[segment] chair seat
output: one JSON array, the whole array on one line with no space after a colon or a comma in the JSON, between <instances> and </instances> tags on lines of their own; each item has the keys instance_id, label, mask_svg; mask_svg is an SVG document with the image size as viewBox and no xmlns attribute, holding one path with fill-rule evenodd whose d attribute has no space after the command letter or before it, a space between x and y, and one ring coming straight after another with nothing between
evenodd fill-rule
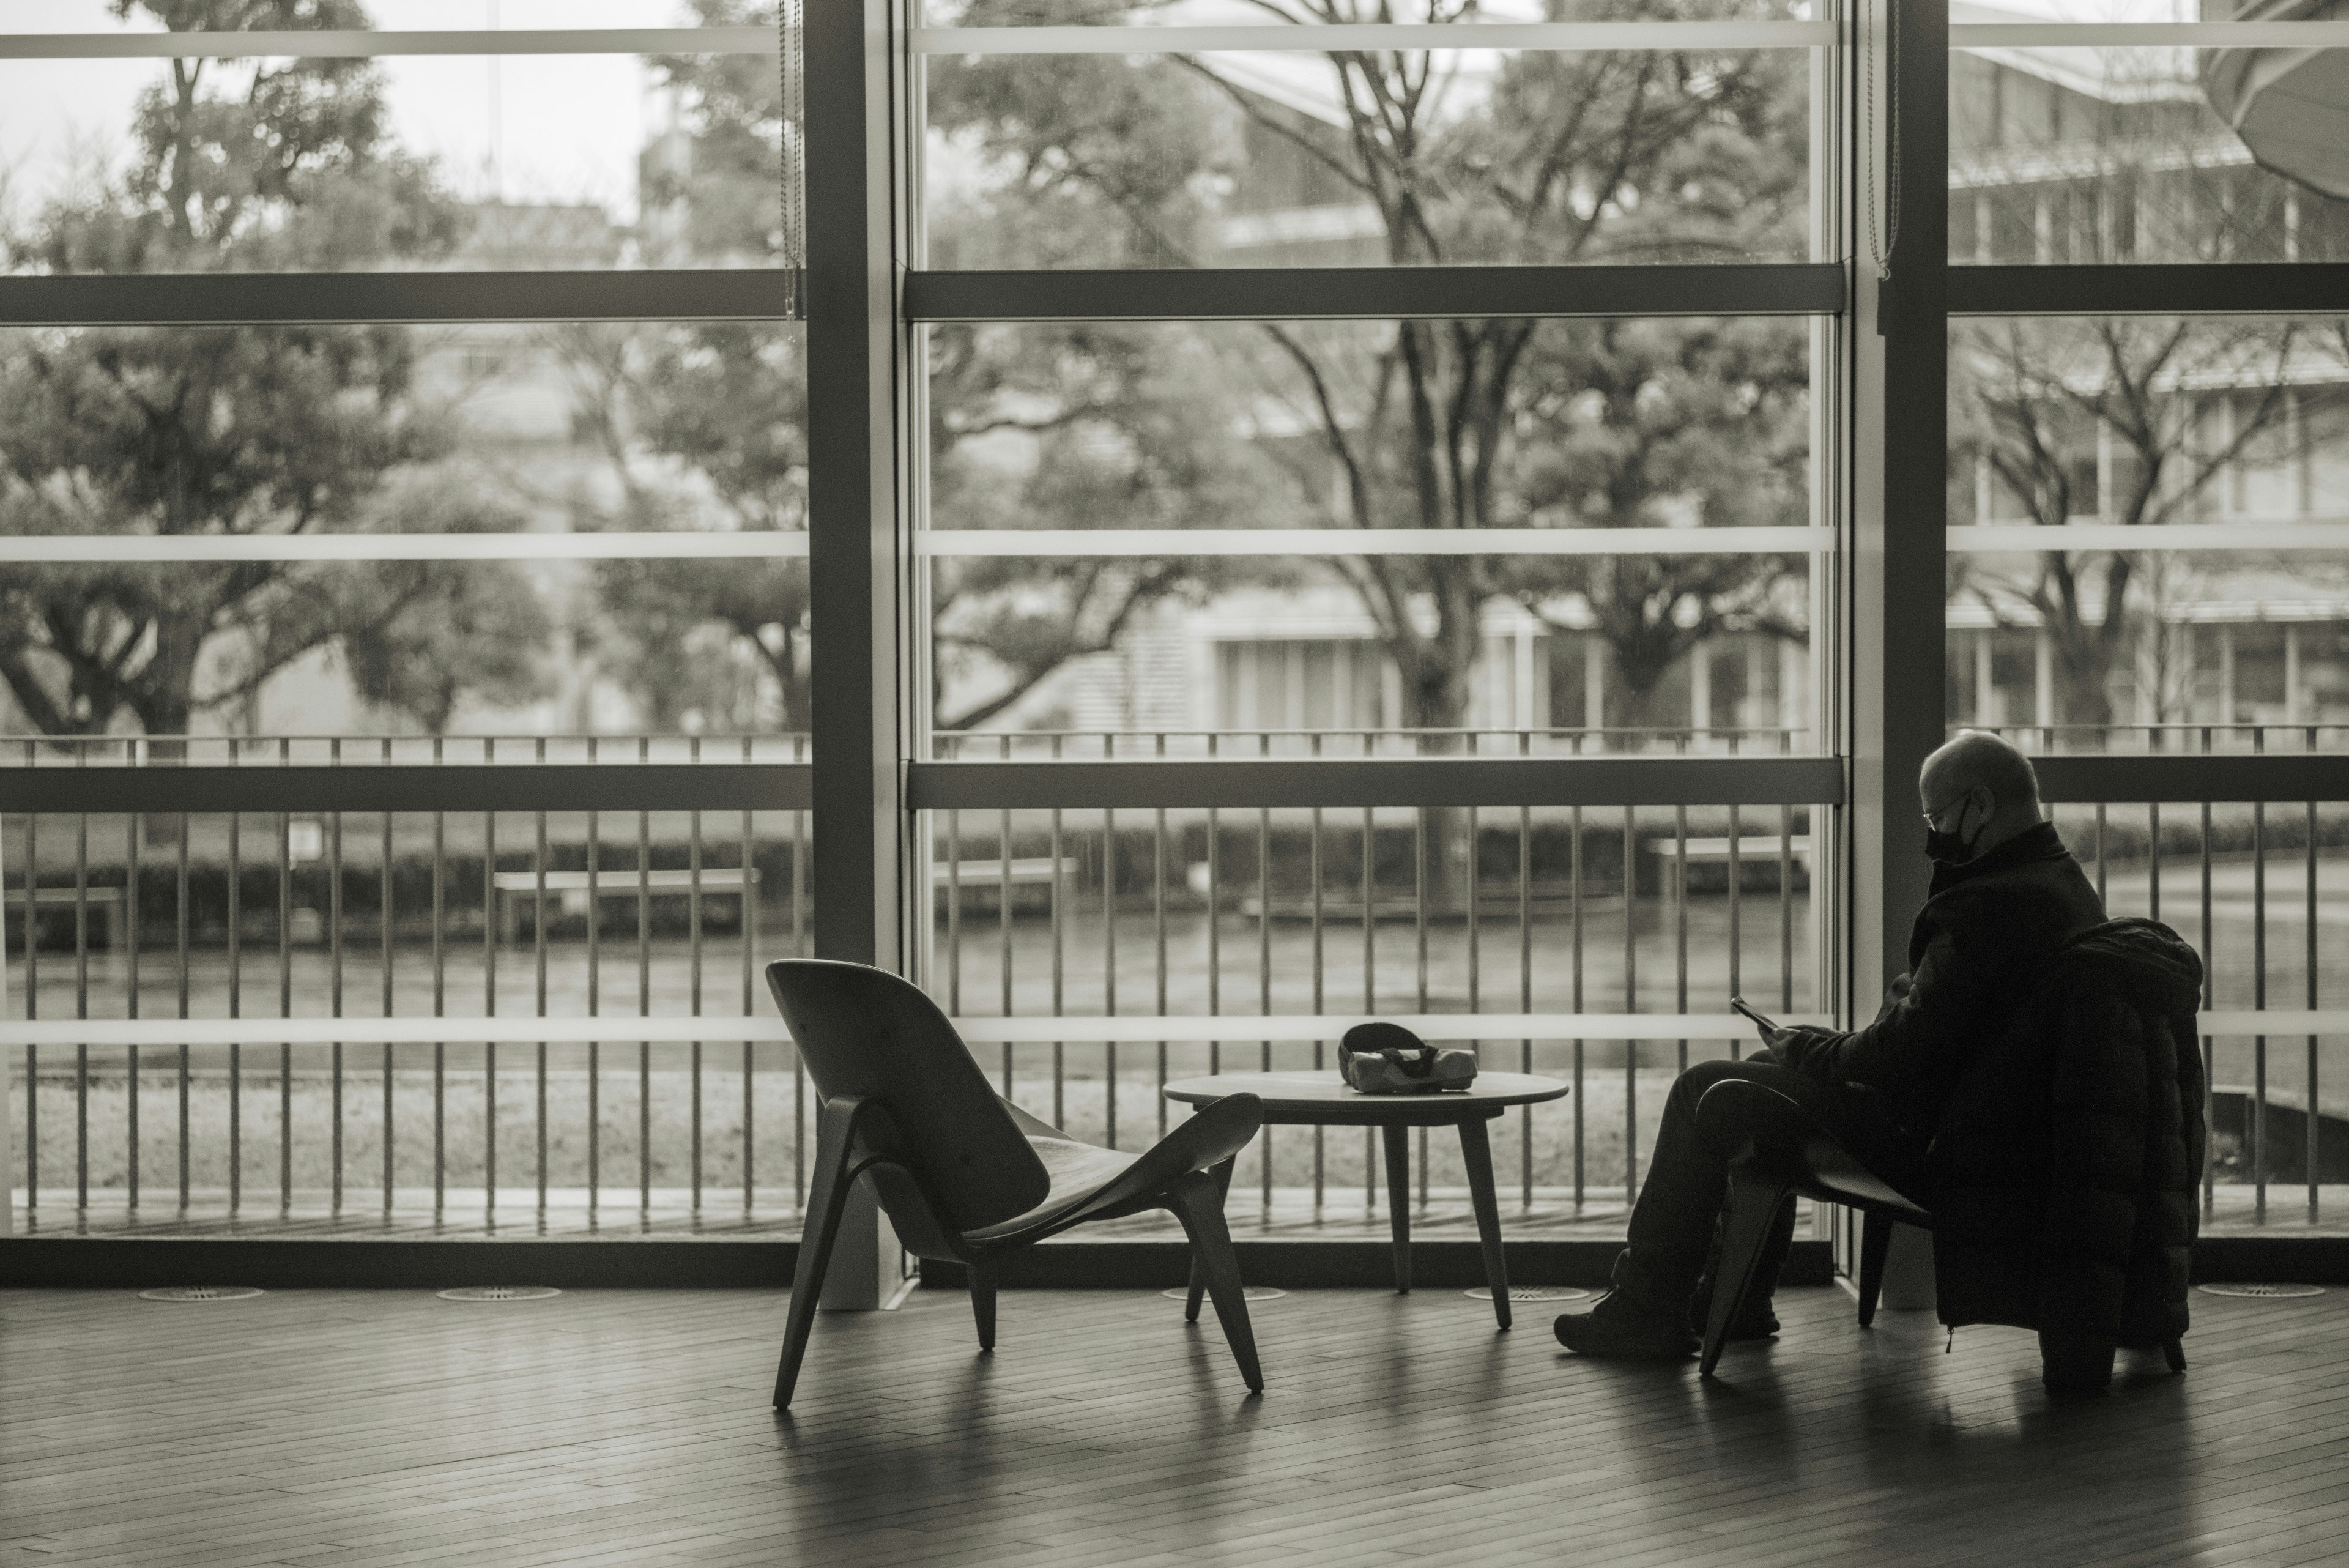
<instances>
[{"instance_id":1,"label":"chair seat","mask_svg":"<svg viewBox=\"0 0 2349 1568\"><path fill-rule=\"evenodd\" d=\"M1030 1210L997 1224L963 1232L964 1241L978 1247L1013 1240L1041 1227L1049 1226L1090 1200L1133 1167L1140 1156L1092 1146L1072 1139L1029 1134L1027 1141L1044 1166L1050 1184L1046 1199Z\"/></svg>"},{"instance_id":2,"label":"chair seat","mask_svg":"<svg viewBox=\"0 0 2349 1568\"><path fill-rule=\"evenodd\" d=\"M1838 1141L1821 1133L1804 1139L1795 1186L1812 1198L1883 1210L1920 1228L1931 1230L1933 1220L1929 1211L1863 1163Z\"/></svg>"}]
</instances>

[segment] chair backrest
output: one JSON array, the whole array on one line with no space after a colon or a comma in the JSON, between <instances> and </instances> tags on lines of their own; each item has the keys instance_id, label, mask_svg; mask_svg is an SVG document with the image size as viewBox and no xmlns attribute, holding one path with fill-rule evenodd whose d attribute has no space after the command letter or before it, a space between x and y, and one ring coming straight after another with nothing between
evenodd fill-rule
<instances>
[{"instance_id":1,"label":"chair backrest","mask_svg":"<svg viewBox=\"0 0 2349 1568\"><path fill-rule=\"evenodd\" d=\"M1030 1210L1048 1197L1050 1183L1044 1167L947 1017L917 986L885 971L854 962L786 959L767 967L768 983L818 1092L826 1100L845 1095L871 1097L885 1106L905 1147L894 1150L919 1173L960 1231L997 1224Z\"/></svg>"}]
</instances>

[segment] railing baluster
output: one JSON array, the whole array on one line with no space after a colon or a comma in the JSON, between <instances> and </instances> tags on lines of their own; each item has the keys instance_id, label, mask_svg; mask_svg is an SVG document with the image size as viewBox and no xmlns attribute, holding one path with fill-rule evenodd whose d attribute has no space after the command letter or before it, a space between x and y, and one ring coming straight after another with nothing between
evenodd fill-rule
<instances>
[{"instance_id":1,"label":"railing baluster","mask_svg":"<svg viewBox=\"0 0 2349 1568\"><path fill-rule=\"evenodd\" d=\"M126 839L126 883L124 921L126 932L126 1013L132 1021L141 1017L140 951L142 941L140 913L141 870L140 851L144 815L135 812L128 815ZM142 1153L140 1101L143 1086L140 1045L133 1042L126 1051L126 1172L128 1210L135 1219L140 1201ZM31 935L29 881L28 877L26 934ZM32 1086L28 1078L28 1101Z\"/></svg>"},{"instance_id":2,"label":"railing baluster","mask_svg":"<svg viewBox=\"0 0 2349 1568\"><path fill-rule=\"evenodd\" d=\"M1104 807L1102 816L1102 882L1104 984L1104 1016L1114 1017L1118 1015L1116 926L1117 915L1116 872L1118 857L1114 808ZM1112 1040L1104 1043L1105 1144L1113 1150L1117 1146L1118 1043Z\"/></svg>"},{"instance_id":3,"label":"railing baluster","mask_svg":"<svg viewBox=\"0 0 2349 1568\"><path fill-rule=\"evenodd\" d=\"M1013 915L1012 843L1012 813L1006 808L998 811L998 861L1000 1014L1008 1018L1015 1014L1012 927ZM1007 1100L1013 1096L1014 1047L1008 1040L1000 1045L1001 1093ZM999 757L1008 761L1011 755L1011 736L1006 732L999 742Z\"/></svg>"},{"instance_id":4,"label":"railing baluster","mask_svg":"<svg viewBox=\"0 0 2349 1568\"><path fill-rule=\"evenodd\" d=\"M342 897L343 893L342 814L338 811L328 814L328 906L326 924L329 950L329 1015L339 1020L343 1015ZM330 1046L331 1186L330 1213L338 1218L342 1209L344 1183L344 1044L338 1038ZM339 762L338 742L330 748L330 759Z\"/></svg>"},{"instance_id":5,"label":"railing baluster","mask_svg":"<svg viewBox=\"0 0 2349 1568\"><path fill-rule=\"evenodd\" d=\"M1362 1004L1365 1014L1376 1013L1375 912L1375 809L1365 805L1361 811L1361 881L1362 953ZM1380 1173L1377 1128L1363 1128L1363 1177L1366 1216L1375 1213Z\"/></svg>"},{"instance_id":6,"label":"railing baluster","mask_svg":"<svg viewBox=\"0 0 2349 1568\"><path fill-rule=\"evenodd\" d=\"M177 813L176 875L177 993L178 1018L183 1021L191 1017L190 845L191 824L188 812ZM191 1204L191 1046L183 1036L177 1048L178 1170L178 1206L183 1215Z\"/></svg>"},{"instance_id":7,"label":"railing baluster","mask_svg":"<svg viewBox=\"0 0 2349 1568\"><path fill-rule=\"evenodd\" d=\"M2106 839L2107 804L2099 800L2094 806L2093 846L2095 862L2096 890L2100 905L2106 901L2108 886Z\"/></svg>"},{"instance_id":8,"label":"railing baluster","mask_svg":"<svg viewBox=\"0 0 2349 1568\"><path fill-rule=\"evenodd\" d=\"M1206 934L1207 960L1208 1015L1220 1015L1220 923L1221 904L1219 812L1212 805L1206 810L1207 912ZM1220 1074L1221 1041L1209 1042L1209 1074ZM1206 739L1207 754L1211 759L1217 755L1218 737L1211 732Z\"/></svg>"},{"instance_id":9,"label":"railing baluster","mask_svg":"<svg viewBox=\"0 0 2349 1568\"><path fill-rule=\"evenodd\" d=\"M1049 864L1048 914L1050 946L1050 991L1051 1016L1058 1018L1065 1015L1064 996L1065 964L1063 909L1064 879L1062 875L1063 818L1061 807L1050 809L1048 852ZM1065 1127L1065 1042L1057 1038L1050 1044L1053 1126ZM1061 753L1061 737L1055 733L1050 742L1051 756L1057 761Z\"/></svg>"},{"instance_id":10,"label":"railing baluster","mask_svg":"<svg viewBox=\"0 0 2349 1568\"><path fill-rule=\"evenodd\" d=\"M1782 1011L1792 1012L1794 1003L1792 868L1793 808L1789 804L1780 805L1779 868L1780 1005ZM1815 806L1811 814L1812 862L1815 872L1819 861L1818 849L1823 841L1824 826ZM1815 879L1810 893L1815 907L1818 893Z\"/></svg>"},{"instance_id":11,"label":"railing baluster","mask_svg":"<svg viewBox=\"0 0 2349 1568\"><path fill-rule=\"evenodd\" d=\"M533 900L534 1017L543 1020L547 1016L548 987L547 916L548 823L546 811L534 812ZM535 1211L542 1230L546 1222L549 1192L548 1084L549 1044L541 1039L534 1047L534 1104ZM541 738L536 746L536 761L543 765L546 742Z\"/></svg>"},{"instance_id":12,"label":"railing baluster","mask_svg":"<svg viewBox=\"0 0 2349 1568\"><path fill-rule=\"evenodd\" d=\"M637 811L636 858L637 882L637 988L639 1017L650 1016L650 914L649 875L650 842L648 809ZM639 1091L638 1145L640 1220L649 1221L651 1185L652 1088L651 1042L638 1041L638 1087ZM640 765L649 760L649 736L638 737L637 761Z\"/></svg>"},{"instance_id":13,"label":"railing baluster","mask_svg":"<svg viewBox=\"0 0 2349 1568\"><path fill-rule=\"evenodd\" d=\"M1154 956L1155 1015L1163 1017L1167 1013L1169 982L1167 906L1167 815L1164 807L1154 808L1153 891ZM1161 1039L1155 1046L1155 1088L1162 1092L1169 1077L1168 1044ZM1163 1140L1168 1129L1168 1103L1163 1092L1154 1094L1156 1136ZM1164 755L1164 735L1158 736L1157 755Z\"/></svg>"},{"instance_id":14,"label":"railing baluster","mask_svg":"<svg viewBox=\"0 0 2349 1568\"><path fill-rule=\"evenodd\" d=\"M1626 1013L1638 1013L1636 919L1636 807L1623 807L1622 879L1622 904L1625 939L1624 958L1624 994ZM1639 1041L1625 1040L1626 1076L1624 1179L1627 1205L1636 1199L1638 1186L1638 1074L1641 1052Z\"/></svg>"},{"instance_id":15,"label":"railing baluster","mask_svg":"<svg viewBox=\"0 0 2349 1568\"><path fill-rule=\"evenodd\" d=\"M600 813L592 809L586 813L585 876L586 891L588 1016L600 1017ZM596 1224L600 1202L600 1043L591 1039L586 1045L586 1160L587 1206L590 1228ZM585 748L590 763L597 761L597 739L590 736Z\"/></svg>"},{"instance_id":16,"label":"railing baluster","mask_svg":"<svg viewBox=\"0 0 2349 1568\"><path fill-rule=\"evenodd\" d=\"M2319 1037L2312 1032L2305 1039L2305 1095L2303 1104L2303 1157L2309 1222L2318 1222L2322 1114L2319 1076ZM2305 805L2305 897L2304 940L2305 1007L2313 1012L2319 1006L2318 918L2318 847L2319 826L2317 803L2311 801ZM2307 738L2313 752L2317 738L2312 726Z\"/></svg>"},{"instance_id":17,"label":"railing baluster","mask_svg":"<svg viewBox=\"0 0 2349 1568\"><path fill-rule=\"evenodd\" d=\"M446 813L436 809L432 814L429 957L432 975L432 1016L437 1020L446 1016L445 923L446 919ZM433 1210L436 1226L442 1220L446 1205L446 1044L436 1040L432 1049L432 1123ZM443 739L435 735L432 744L432 761L436 766L443 763Z\"/></svg>"},{"instance_id":18,"label":"railing baluster","mask_svg":"<svg viewBox=\"0 0 2349 1568\"><path fill-rule=\"evenodd\" d=\"M1309 877L1312 1012L1319 1017L1326 1012L1325 893L1323 884L1323 809L1317 805L1310 811ZM1326 1199L1326 1128L1317 1123L1312 1129L1313 1157L1312 1200L1317 1221ZM1325 1042L1317 1039L1312 1045L1314 1069L1320 1072L1325 1066ZM1309 737L1309 753L1317 760L1323 754L1323 737L1318 731Z\"/></svg>"},{"instance_id":19,"label":"railing baluster","mask_svg":"<svg viewBox=\"0 0 2349 1568\"><path fill-rule=\"evenodd\" d=\"M1687 809L1685 805L1675 805L1674 847L1676 994L1677 1011L1684 1016L1688 1011L1689 991L1689 967L1688 929L1690 894L1687 878ZM1677 1065L1679 1071L1687 1071L1690 1042L1684 1038L1677 1041Z\"/></svg>"},{"instance_id":20,"label":"railing baluster","mask_svg":"<svg viewBox=\"0 0 2349 1568\"><path fill-rule=\"evenodd\" d=\"M740 824L740 888L737 910L740 954L740 1013L749 1018L753 1011L757 909L753 814L745 810ZM741 1148L743 1208L747 1216L755 1209L755 1042L741 1041L742 1114ZM792 811L791 918L794 957L801 955L802 870L805 812ZM752 741L746 735L741 743L743 762L750 762L753 753ZM798 762L804 737L793 737L792 758ZM792 1050L795 1082L802 1077L794 1045ZM799 1169L798 1139L794 1137L794 1168ZM794 1208L800 1207L796 1177Z\"/></svg>"},{"instance_id":21,"label":"railing baluster","mask_svg":"<svg viewBox=\"0 0 2349 1568\"><path fill-rule=\"evenodd\" d=\"M496 814L492 811L483 813L483 849L481 867L483 996L484 1018L497 1017L497 977L498 933L496 899L498 867ZM498 1043L494 1040L485 1040L482 1077L484 1109L483 1155L484 1158L483 1194L485 1226L494 1229L497 1200L498 1157Z\"/></svg>"},{"instance_id":22,"label":"railing baluster","mask_svg":"<svg viewBox=\"0 0 2349 1568\"><path fill-rule=\"evenodd\" d=\"M394 976L395 909L394 813L385 811L381 822L381 876L379 897L381 1016L388 1020L395 1015ZM388 1040L383 1044L382 1119L383 1214L388 1222L393 1213L396 1179L395 1046ZM382 761L391 761L391 742L386 738L381 746Z\"/></svg>"},{"instance_id":23,"label":"railing baluster","mask_svg":"<svg viewBox=\"0 0 2349 1568\"><path fill-rule=\"evenodd\" d=\"M1728 806L1726 851L1728 993L1733 996L1742 996L1742 910L1741 807L1734 801ZM1742 1060L1742 1041L1733 1036L1729 1044L1729 1054L1732 1061ZM1733 756L1737 751L1737 736L1731 736L1730 748Z\"/></svg>"},{"instance_id":24,"label":"railing baluster","mask_svg":"<svg viewBox=\"0 0 2349 1568\"><path fill-rule=\"evenodd\" d=\"M2267 1205L2268 1158L2267 1035L2260 1033L2253 1040L2254 1101L2251 1131L2251 1162L2254 1189L2254 1224L2265 1224ZM2266 867L2265 802L2253 802L2253 1010L2264 1012L2266 1002Z\"/></svg>"},{"instance_id":25,"label":"railing baluster","mask_svg":"<svg viewBox=\"0 0 2349 1568\"><path fill-rule=\"evenodd\" d=\"M2203 950L2203 982L2202 1009L2207 1013L2214 1004L2217 943L2212 917L2212 802L2199 802L2200 932ZM2204 1059L2205 1102L2204 1110L2206 1129L2210 1124L2215 1085L2215 1038L2207 1033L2200 1037ZM2204 1218L2215 1219L2215 1163L2206 1158L2203 1175ZM2207 728L2202 734L2204 752L2209 752L2210 735Z\"/></svg>"},{"instance_id":26,"label":"railing baluster","mask_svg":"<svg viewBox=\"0 0 2349 1568\"><path fill-rule=\"evenodd\" d=\"M2161 836L2160 824L2160 807L2158 803L2147 803L2148 841L2148 919L2158 921L2160 917Z\"/></svg>"},{"instance_id":27,"label":"railing baluster","mask_svg":"<svg viewBox=\"0 0 2349 1568\"><path fill-rule=\"evenodd\" d=\"M1259 1015L1269 1016L1272 1011L1270 924L1273 892L1271 862L1270 808L1258 807L1257 836ZM1276 1161L1273 1128L1266 1127L1258 1139L1262 1209L1268 1220L1271 1212ZM1260 1043L1259 1070L1268 1072L1272 1069L1272 1043L1268 1039ZM1259 733L1258 754L1262 757L1270 755L1270 734Z\"/></svg>"},{"instance_id":28,"label":"railing baluster","mask_svg":"<svg viewBox=\"0 0 2349 1568\"><path fill-rule=\"evenodd\" d=\"M1415 807L1413 814L1413 910L1415 942L1415 1011L1423 1014L1429 1010L1429 980L1427 906L1428 807ZM1423 1212L1429 1204L1429 1143L1427 1128L1417 1128L1417 1208Z\"/></svg>"},{"instance_id":29,"label":"railing baluster","mask_svg":"<svg viewBox=\"0 0 2349 1568\"><path fill-rule=\"evenodd\" d=\"M1570 910L1572 1011L1577 1014L1583 1012L1585 994L1585 961L1583 807L1578 805L1570 807ZM1574 1203L1578 1213L1586 1201L1586 1041L1578 1032L1572 1043L1572 1069L1571 1116L1572 1119ZM1579 753L1578 736L1574 749Z\"/></svg>"},{"instance_id":30,"label":"railing baluster","mask_svg":"<svg viewBox=\"0 0 2349 1568\"><path fill-rule=\"evenodd\" d=\"M38 855L37 814L27 812L24 820L24 920L26 1015L28 1022L38 1020ZM28 1219L37 1215L40 1190L38 1107L39 1094L38 1047L29 1044L26 1047L26 1151Z\"/></svg>"},{"instance_id":31,"label":"railing baluster","mask_svg":"<svg viewBox=\"0 0 2349 1568\"><path fill-rule=\"evenodd\" d=\"M947 831L946 861L947 882L946 936L947 980L947 1011L950 1016L962 1016L961 894L960 864L962 859L960 829L962 811L958 806L945 811Z\"/></svg>"},{"instance_id":32,"label":"railing baluster","mask_svg":"<svg viewBox=\"0 0 2349 1568\"><path fill-rule=\"evenodd\" d=\"M1518 806L1518 881L1519 991L1520 1012L1532 1013L1531 884L1530 861L1532 841L1530 806ZM1533 1200L1533 1147L1532 1106L1520 1106L1521 1204L1530 1210ZM1521 1039L1519 1071L1532 1073L1532 1040ZM1520 755L1529 755L1530 734L1520 734Z\"/></svg>"},{"instance_id":33,"label":"railing baluster","mask_svg":"<svg viewBox=\"0 0 2349 1568\"><path fill-rule=\"evenodd\" d=\"M233 1020L241 1018L242 899L241 812L228 813L227 963L228 1016ZM229 1180L229 1212L233 1218L241 1210L242 1161L241 1042L232 1041L228 1047ZM235 761L237 743L233 737L230 743L230 759Z\"/></svg>"},{"instance_id":34,"label":"railing baluster","mask_svg":"<svg viewBox=\"0 0 2349 1568\"><path fill-rule=\"evenodd\" d=\"M688 813L688 898L689 1014L698 1018L703 1013L704 939L702 915L703 877L702 814L698 806ZM701 1210L704 1181L703 1043L698 1037L690 1044L689 1076L689 1170L691 1211L698 1216ZM698 763L700 757L700 737L695 736L688 743L688 761Z\"/></svg>"},{"instance_id":35,"label":"railing baluster","mask_svg":"<svg viewBox=\"0 0 2349 1568\"><path fill-rule=\"evenodd\" d=\"M86 1020L88 1015L88 814L79 812L76 815L75 898L76 1019ZM88 1046L85 1044L76 1044L76 1094L77 1205L78 1220L86 1224L88 1203Z\"/></svg>"}]
</instances>

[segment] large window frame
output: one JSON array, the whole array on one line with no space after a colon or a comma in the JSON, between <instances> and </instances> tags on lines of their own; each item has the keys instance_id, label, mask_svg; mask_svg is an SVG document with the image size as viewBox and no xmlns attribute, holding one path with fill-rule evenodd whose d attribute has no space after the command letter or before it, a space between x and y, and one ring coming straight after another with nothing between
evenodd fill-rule
<instances>
[{"instance_id":1,"label":"large window frame","mask_svg":"<svg viewBox=\"0 0 2349 1568\"><path fill-rule=\"evenodd\" d=\"M422 543L357 537L285 542L283 558L462 558L806 553L815 600L812 763L730 771L725 798L812 811L818 837L813 951L918 975L930 929L924 812L1016 805L1326 806L1798 802L1836 807L1841 833L1824 864L1839 905L1826 994L1845 1015L1863 1012L1899 967L1929 868L1916 852L1911 780L1946 732L1943 619L1949 324L1960 317L2340 313L2349 296L2349 265L1952 266L1947 254L1948 78L1952 47L2028 44L2340 41L2345 24L1952 26L1942 0L1881 0L1882 59L1861 57L1846 7L1816 23L1477 28L1480 44L1517 47L1661 47L1693 35L1812 51L1814 262L1710 266L1444 267L970 272L916 267L922 61L928 52L1014 44L916 26L908 0L809 0L803 35L808 246L804 269L0 277L0 327L602 321L774 321L802 304L809 380L810 528L804 536L484 535ZM1400 318L1457 317L1801 316L1813 321L1815 515L1840 542L1816 610L1826 756L1698 760L1478 758L1081 764L934 761L919 722L921 560L953 545L925 533L924 333L936 322ZM574 808L636 810L701 790L688 769L467 770L328 770L301 782L305 809L473 809L557 793ZM2349 756L2053 758L2041 765L2051 799L2349 800ZM286 34L245 41L284 54L774 53L771 27L575 32ZM191 768L108 779L105 806L59 769L0 767L0 786L14 811L185 810L188 799L243 800L252 770ZM219 47L205 35L0 36L0 58L195 56ZM1025 29L1038 49L1232 47L1229 37L1173 37L1174 29ZM1859 202L1911 192L1879 279ZM1441 44L1433 28L1359 28L1358 47ZM23 559L87 559L93 541L1 545ZM227 547L170 540L145 558L206 559ZM1856 111L1867 71L1889 113L1874 121ZM479 1038L479 1028L450 1020L449 1038Z\"/></svg>"}]
</instances>

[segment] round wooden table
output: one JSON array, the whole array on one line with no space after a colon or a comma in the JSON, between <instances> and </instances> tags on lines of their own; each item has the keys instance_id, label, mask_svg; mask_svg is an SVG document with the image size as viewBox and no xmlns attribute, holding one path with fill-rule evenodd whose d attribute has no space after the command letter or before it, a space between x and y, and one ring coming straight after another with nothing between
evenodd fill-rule
<instances>
[{"instance_id":1,"label":"round wooden table","mask_svg":"<svg viewBox=\"0 0 2349 1568\"><path fill-rule=\"evenodd\" d=\"M1568 1084L1539 1075L1482 1072L1467 1090L1413 1095L1366 1095L1349 1087L1337 1072L1230 1073L1169 1082L1162 1091L1169 1100L1201 1106L1237 1093L1255 1094L1263 1101L1265 1125L1375 1126L1381 1130L1384 1147L1396 1290L1407 1293L1411 1287L1408 1129L1416 1127L1454 1126L1458 1128L1495 1318L1505 1330L1512 1322L1493 1169L1485 1124L1510 1107L1555 1100L1569 1093ZM1189 1314L1195 1320L1205 1282L1195 1262L1190 1286ZM1228 1189L1233 1162L1226 1161L1214 1171L1220 1185Z\"/></svg>"}]
</instances>

